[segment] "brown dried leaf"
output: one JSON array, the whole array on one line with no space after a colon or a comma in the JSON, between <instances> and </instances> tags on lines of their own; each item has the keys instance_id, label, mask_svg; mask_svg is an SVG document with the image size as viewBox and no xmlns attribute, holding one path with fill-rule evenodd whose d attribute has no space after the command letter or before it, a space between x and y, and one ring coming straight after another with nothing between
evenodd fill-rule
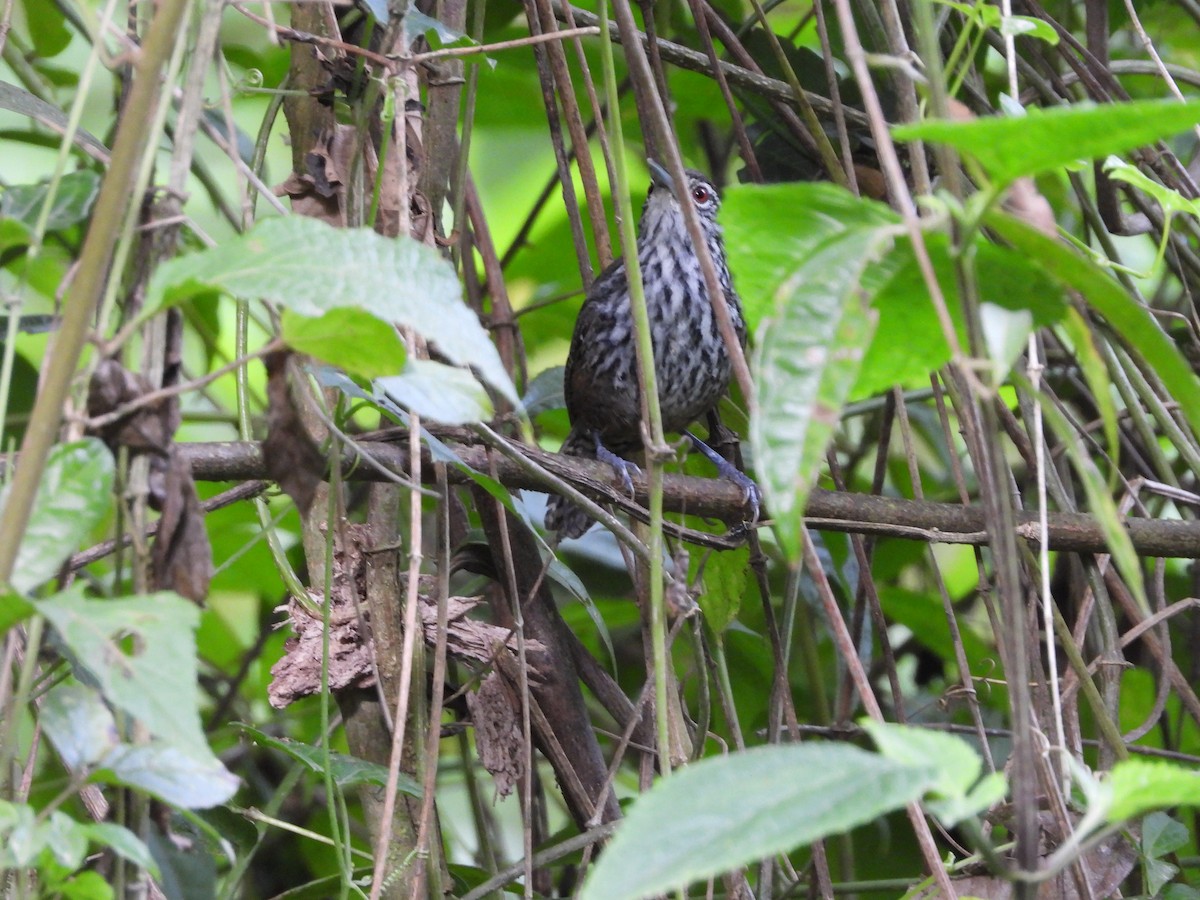
<instances>
[{"instance_id":1,"label":"brown dried leaf","mask_svg":"<svg viewBox=\"0 0 1200 900\"><path fill-rule=\"evenodd\" d=\"M296 408L290 388L287 363L291 355L290 351L277 351L263 356L263 361L268 373L267 437L261 445L267 474L293 499L302 516L308 513L319 485L323 482L327 466L325 458L313 441Z\"/></svg>"},{"instance_id":2,"label":"brown dried leaf","mask_svg":"<svg viewBox=\"0 0 1200 900\"><path fill-rule=\"evenodd\" d=\"M275 188L276 195L290 197L294 213L324 221L337 227L346 227L347 221L345 206L346 189L344 180L349 171L356 138L354 127L339 124L331 130L323 132L305 158L305 173L292 172L284 182ZM364 173L369 181L372 173Z\"/></svg>"},{"instance_id":3,"label":"brown dried leaf","mask_svg":"<svg viewBox=\"0 0 1200 900\"><path fill-rule=\"evenodd\" d=\"M120 445L135 451L166 454L174 428L171 402L163 400L132 411L118 420L96 430L98 436L114 451ZM89 382L87 401L88 416L94 418L106 415L150 392L152 387L145 377L130 371L114 360L106 358L98 364Z\"/></svg>"},{"instance_id":4,"label":"brown dried leaf","mask_svg":"<svg viewBox=\"0 0 1200 900\"><path fill-rule=\"evenodd\" d=\"M212 551L205 527L203 511L197 496L189 465L172 445L166 463L161 516L158 531L151 552L152 578L157 589L170 589L198 603L206 598L213 572Z\"/></svg>"},{"instance_id":5,"label":"brown dried leaf","mask_svg":"<svg viewBox=\"0 0 1200 900\"><path fill-rule=\"evenodd\" d=\"M491 672L481 683L477 691L467 693L466 699L475 729L475 741L481 762L494 779L498 795L506 798L520 781L525 771L525 755L519 707L508 686L496 672Z\"/></svg>"}]
</instances>

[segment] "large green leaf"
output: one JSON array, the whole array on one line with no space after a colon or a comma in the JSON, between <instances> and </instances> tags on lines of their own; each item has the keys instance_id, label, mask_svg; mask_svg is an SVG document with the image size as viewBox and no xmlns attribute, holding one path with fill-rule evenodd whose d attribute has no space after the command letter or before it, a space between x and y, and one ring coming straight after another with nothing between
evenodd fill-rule
<instances>
[{"instance_id":1,"label":"large green leaf","mask_svg":"<svg viewBox=\"0 0 1200 900\"><path fill-rule=\"evenodd\" d=\"M774 313L776 296L781 286L792 277L799 263L813 254L819 245L834 235L850 230L900 224L900 218L884 205L856 197L848 191L829 184L807 183L772 184L731 187L723 201L721 216L729 265L751 330L755 329L762 318Z\"/></svg>"},{"instance_id":2,"label":"large green leaf","mask_svg":"<svg viewBox=\"0 0 1200 900\"><path fill-rule=\"evenodd\" d=\"M489 384L515 403L517 396L496 350L475 314L462 302L461 289L452 266L435 250L408 238L387 239L368 229L337 229L310 217L294 216L261 221L251 232L200 252L173 259L156 270L148 289L147 312L216 290L244 299L269 300L302 316L317 317L337 308L350 307L366 311L384 322L408 326L433 343L451 362L475 367Z\"/></svg>"},{"instance_id":3,"label":"large green leaf","mask_svg":"<svg viewBox=\"0 0 1200 900\"><path fill-rule=\"evenodd\" d=\"M935 765L902 763L843 744L808 744L763 747L698 762L661 781L636 802L584 883L582 900L631 900L665 892L854 827L915 800L937 782Z\"/></svg>"},{"instance_id":4,"label":"large green leaf","mask_svg":"<svg viewBox=\"0 0 1200 900\"><path fill-rule=\"evenodd\" d=\"M12 587L26 594L55 576L65 560L79 548L81 542L107 515L112 501L111 488L114 476L114 464L111 454L100 440L85 439L72 443L56 445L49 454L26 531L22 539L12 578ZM7 500L7 488L0 496L0 508Z\"/></svg>"},{"instance_id":5,"label":"large green leaf","mask_svg":"<svg viewBox=\"0 0 1200 900\"><path fill-rule=\"evenodd\" d=\"M201 728L198 709L197 669L194 631L200 618L197 606L170 592L110 600L85 599L80 588L75 587L38 603L38 611L47 618L75 658L96 683L108 701L136 718L155 736L200 754L210 752Z\"/></svg>"},{"instance_id":6,"label":"large green leaf","mask_svg":"<svg viewBox=\"0 0 1200 900\"><path fill-rule=\"evenodd\" d=\"M281 317L281 336L293 349L334 365L349 373L369 379L394 374L403 368L406 350L394 326L360 309L346 307L331 310L316 318L300 315L286 308Z\"/></svg>"},{"instance_id":7,"label":"large green leaf","mask_svg":"<svg viewBox=\"0 0 1200 900\"><path fill-rule=\"evenodd\" d=\"M758 478L785 554L798 556L805 504L842 407L857 378L861 362L875 326L863 277L866 267L884 251L890 241L880 228L837 232L793 268L791 277L778 290L776 315L760 327L754 363L757 407L749 428Z\"/></svg>"},{"instance_id":8,"label":"large green leaf","mask_svg":"<svg viewBox=\"0 0 1200 900\"><path fill-rule=\"evenodd\" d=\"M40 722L65 763L78 773L91 769L96 780L122 784L144 790L169 803L189 808L207 808L226 802L237 789L238 781L204 746L199 748L182 747L158 739L135 745L121 742L114 717L97 690L84 684L66 683L49 692L42 707Z\"/></svg>"},{"instance_id":9,"label":"large green leaf","mask_svg":"<svg viewBox=\"0 0 1200 900\"><path fill-rule=\"evenodd\" d=\"M860 399L898 385L909 389L929 385L929 374L951 360L951 351L909 240L900 240L881 270L893 272L874 297L873 306L879 313L878 327L867 351L851 399ZM972 249L980 300L1005 310L1030 312L1034 325L1047 326L1060 322L1067 309L1061 289L1034 264L1015 251L982 241ZM925 242L961 346L968 344L954 262L947 236L940 234L926 234Z\"/></svg>"},{"instance_id":10,"label":"large green leaf","mask_svg":"<svg viewBox=\"0 0 1200 900\"><path fill-rule=\"evenodd\" d=\"M891 133L898 141L924 140L944 143L972 156L999 182L1006 183L1023 176L1040 174L1082 160L1091 160L1126 151L1184 131L1200 121L1200 102L1183 103L1152 100L1100 105L1077 104L1044 110L1032 108L1023 116L1000 116L961 121L931 120L895 127Z\"/></svg>"},{"instance_id":11,"label":"large green leaf","mask_svg":"<svg viewBox=\"0 0 1200 900\"><path fill-rule=\"evenodd\" d=\"M1155 371L1188 420L1194 432L1200 435L1200 380L1146 308L1140 305L1110 276L1074 250L1023 222L1004 213L994 212L987 217L987 224L1019 252L1038 264L1049 277L1080 294L1086 303L1105 318L1115 334L1134 352L1142 364Z\"/></svg>"}]
</instances>

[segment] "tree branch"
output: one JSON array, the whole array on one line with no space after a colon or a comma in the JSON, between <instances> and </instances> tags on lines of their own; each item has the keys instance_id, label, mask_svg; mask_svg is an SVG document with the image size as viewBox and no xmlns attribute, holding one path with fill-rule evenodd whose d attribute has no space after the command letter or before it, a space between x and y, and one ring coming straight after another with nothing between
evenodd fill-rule
<instances>
[{"instance_id":1,"label":"tree branch","mask_svg":"<svg viewBox=\"0 0 1200 900\"><path fill-rule=\"evenodd\" d=\"M935 543L987 544L982 507L819 490L811 495L807 510L809 527L818 530L881 535ZM740 521L743 500L741 488L729 482L683 475L666 475L664 482L664 506L666 510L735 522ZM200 481L236 481L267 478L260 445L256 442L179 443L180 454L192 465L193 476ZM1131 517L1124 522L1136 551L1142 556L1200 558L1200 522ZM637 514L609 467L597 462L564 457L534 448L522 447L529 459L601 500L614 503ZM1085 514L1051 512L1049 516L1049 543L1052 550L1092 553L1109 552L1098 520ZM363 443L377 462L396 473L408 473L407 454L400 444L372 439ZM535 477L510 460L495 458L498 478L509 489L546 489ZM462 462L477 471L488 471L485 447L453 443L452 448ZM345 479L369 481L383 477L360 463L354 450L348 450L344 461ZM1017 511L1017 536L1036 541L1039 529L1035 513ZM645 504L647 484L644 478L634 478L634 502ZM450 482L465 483L470 480L466 472L450 467ZM421 471L432 473L429 455Z\"/></svg>"}]
</instances>

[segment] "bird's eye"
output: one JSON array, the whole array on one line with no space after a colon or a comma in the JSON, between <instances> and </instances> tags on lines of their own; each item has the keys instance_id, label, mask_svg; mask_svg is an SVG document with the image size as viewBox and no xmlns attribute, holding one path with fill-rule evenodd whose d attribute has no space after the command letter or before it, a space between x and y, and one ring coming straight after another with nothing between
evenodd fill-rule
<instances>
[{"instance_id":1,"label":"bird's eye","mask_svg":"<svg viewBox=\"0 0 1200 900\"><path fill-rule=\"evenodd\" d=\"M711 198L711 192L705 185L697 185L692 190L692 197L697 204L706 204Z\"/></svg>"}]
</instances>

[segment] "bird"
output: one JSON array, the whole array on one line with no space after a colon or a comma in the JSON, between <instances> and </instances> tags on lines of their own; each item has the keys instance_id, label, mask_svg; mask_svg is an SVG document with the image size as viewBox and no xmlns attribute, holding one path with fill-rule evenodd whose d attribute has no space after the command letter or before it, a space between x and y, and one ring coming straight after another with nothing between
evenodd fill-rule
<instances>
[{"instance_id":1,"label":"bird","mask_svg":"<svg viewBox=\"0 0 1200 900\"><path fill-rule=\"evenodd\" d=\"M756 519L759 496L755 483L687 430L689 425L714 410L731 382L731 359L709 299L703 274L679 203L693 204L720 282L738 341L745 348L746 325L727 263L721 228L716 219L721 200L714 184L698 170L686 169L686 182L677 189L670 174L659 162L648 160L652 180L638 224L637 251L650 327L663 431L684 433L718 468L721 475L740 484ZM632 494L631 473L639 470L628 458L642 449L640 380L638 374L635 331L625 259L619 257L592 283L576 321L564 373L564 393L571 429L559 452L572 456L597 459L611 464ZM550 498L544 524L560 538L580 537L593 523L583 510L562 496Z\"/></svg>"}]
</instances>

